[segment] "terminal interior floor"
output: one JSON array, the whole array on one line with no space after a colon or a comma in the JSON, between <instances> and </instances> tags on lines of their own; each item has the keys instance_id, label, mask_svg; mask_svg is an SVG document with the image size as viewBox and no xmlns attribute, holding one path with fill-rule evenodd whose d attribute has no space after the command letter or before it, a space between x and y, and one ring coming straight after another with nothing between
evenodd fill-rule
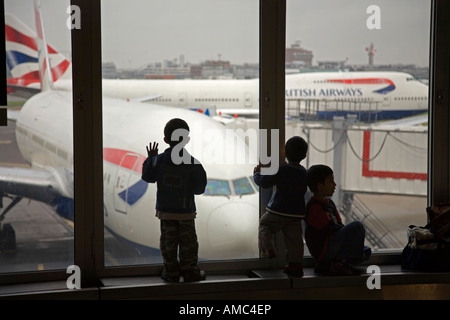
<instances>
[{"instance_id":1,"label":"terminal interior floor","mask_svg":"<svg viewBox=\"0 0 450 320\"><path fill-rule=\"evenodd\" d=\"M159 277L130 277L101 279L101 285L95 288L67 289L65 281L0 286L0 299L76 299L99 300L131 299L178 300L315 300L319 299L360 300L445 300L450 299L450 273L433 273L411 272L402 271L399 265L380 265L381 275L379 279L380 289L374 288L369 290L367 283L376 283L371 273L358 276L319 276L315 274L313 268L306 268L304 278L291 279L280 270L254 270L237 274L208 274L206 281L187 283L166 283Z\"/></svg>"}]
</instances>

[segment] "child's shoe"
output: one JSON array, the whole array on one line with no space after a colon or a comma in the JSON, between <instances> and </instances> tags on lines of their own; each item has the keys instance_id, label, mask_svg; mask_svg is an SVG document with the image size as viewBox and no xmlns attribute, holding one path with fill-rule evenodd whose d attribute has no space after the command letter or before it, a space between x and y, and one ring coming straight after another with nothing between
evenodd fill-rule
<instances>
[{"instance_id":1,"label":"child's shoe","mask_svg":"<svg viewBox=\"0 0 450 320\"><path fill-rule=\"evenodd\" d=\"M184 272L183 274L184 282L190 282L201 281L206 279L206 274L204 270L191 270L193 271Z\"/></svg>"},{"instance_id":2,"label":"child's shoe","mask_svg":"<svg viewBox=\"0 0 450 320\"><path fill-rule=\"evenodd\" d=\"M285 273L289 276L293 277L294 278L299 278L303 277L304 273L303 272L303 268L301 263L289 263L284 269L284 273Z\"/></svg>"},{"instance_id":3,"label":"child's shoe","mask_svg":"<svg viewBox=\"0 0 450 320\"><path fill-rule=\"evenodd\" d=\"M175 283L179 282L180 278L180 275L177 273L168 273L165 268L164 268L161 275L161 278L167 282Z\"/></svg>"},{"instance_id":4,"label":"child's shoe","mask_svg":"<svg viewBox=\"0 0 450 320\"><path fill-rule=\"evenodd\" d=\"M363 270L350 264L348 264L347 267L349 268L353 275L361 275L366 272L363 271Z\"/></svg>"},{"instance_id":5,"label":"child's shoe","mask_svg":"<svg viewBox=\"0 0 450 320\"><path fill-rule=\"evenodd\" d=\"M272 259L276 257L276 254L274 250L273 249L270 249L266 250L261 250L260 253L260 258L265 259Z\"/></svg>"},{"instance_id":6,"label":"child's shoe","mask_svg":"<svg viewBox=\"0 0 450 320\"><path fill-rule=\"evenodd\" d=\"M324 262L318 261L316 265L314 271L315 273L322 274L330 273L331 262Z\"/></svg>"},{"instance_id":7,"label":"child's shoe","mask_svg":"<svg viewBox=\"0 0 450 320\"><path fill-rule=\"evenodd\" d=\"M363 262L369 260L371 256L372 251L370 247L366 246L364 246L363 251Z\"/></svg>"},{"instance_id":8,"label":"child's shoe","mask_svg":"<svg viewBox=\"0 0 450 320\"><path fill-rule=\"evenodd\" d=\"M355 275L355 274L347 263L341 260L335 260L334 262L333 260L330 266L330 275L339 275L337 276L344 275Z\"/></svg>"}]
</instances>

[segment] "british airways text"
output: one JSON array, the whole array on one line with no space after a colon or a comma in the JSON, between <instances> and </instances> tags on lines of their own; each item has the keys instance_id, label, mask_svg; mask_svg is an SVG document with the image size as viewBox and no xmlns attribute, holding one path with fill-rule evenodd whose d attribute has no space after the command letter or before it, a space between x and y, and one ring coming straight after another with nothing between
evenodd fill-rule
<instances>
[{"instance_id":1,"label":"british airways text","mask_svg":"<svg viewBox=\"0 0 450 320\"><path fill-rule=\"evenodd\" d=\"M353 88L343 89L339 88L319 89L307 89L297 88L299 89L293 88L295 89L289 89L285 90L285 94L286 98L305 97L361 97L363 94L362 89L358 88L354 89Z\"/></svg>"}]
</instances>

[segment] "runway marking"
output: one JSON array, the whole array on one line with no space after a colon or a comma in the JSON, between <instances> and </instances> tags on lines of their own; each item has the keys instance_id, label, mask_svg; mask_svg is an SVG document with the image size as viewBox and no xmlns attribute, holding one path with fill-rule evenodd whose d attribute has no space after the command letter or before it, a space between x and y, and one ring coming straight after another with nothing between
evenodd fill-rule
<instances>
[{"instance_id":1,"label":"runway marking","mask_svg":"<svg viewBox=\"0 0 450 320\"><path fill-rule=\"evenodd\" d=\"M64 237L50 238L39 239L40 242L52 242L69 241L73 241L74 239L74 237L72 236L68 236Z\"/></svg>"},{"instance_id":2,"label":"runway marking","mask_svg":"<svg viewBox=\"0 0 450 320\"><path fill-rule=\"evenodd\" d=\"M0 166L7 167L15 167L26 168L30 168L31 166L27 163L12 163L4 162L0 162Z\"/></svg>"},{"instance_id":3,"label":"runway marking","mask_svg":"<svg viewBox=\"0 0 450 320\"><path fill-rule=\"evenodd\" d=\"M105 260L105 265L110 266L119 266L121 265L119 261L119 260L114 257L113 257L111 253L108 253L105 249L105 253L104 260ZM107 263L106 263L108 260L109 264Z\"/></svg>"},{"instance_id":4,"label":"runway marking","mask_svg":"<svg viewBox=\"0 0 450 320\"><path fill-rule=\"evenodd\" d=\"M70 220L63 218L63 219L66 223L68 225L72 228L74 228L74 222Z\"/></svg>"}]
</instances>

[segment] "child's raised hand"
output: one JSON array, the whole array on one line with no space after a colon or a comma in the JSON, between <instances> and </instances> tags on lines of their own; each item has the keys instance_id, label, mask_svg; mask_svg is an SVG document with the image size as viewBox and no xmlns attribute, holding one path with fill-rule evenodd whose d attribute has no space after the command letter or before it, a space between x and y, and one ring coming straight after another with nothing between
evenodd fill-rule
<instances>
[{"instance_id":1,"label":"child's raised hand","mask_svg":"<svg viewBox=\"0 0 450 320\"><path fill-rule=\"evenodd\" d=\"M157 142L153 142L153 146L151 142L150 141L149 146L146 146L148 157L158 156L158 144Z\"/></svg>"}]
</instances>

